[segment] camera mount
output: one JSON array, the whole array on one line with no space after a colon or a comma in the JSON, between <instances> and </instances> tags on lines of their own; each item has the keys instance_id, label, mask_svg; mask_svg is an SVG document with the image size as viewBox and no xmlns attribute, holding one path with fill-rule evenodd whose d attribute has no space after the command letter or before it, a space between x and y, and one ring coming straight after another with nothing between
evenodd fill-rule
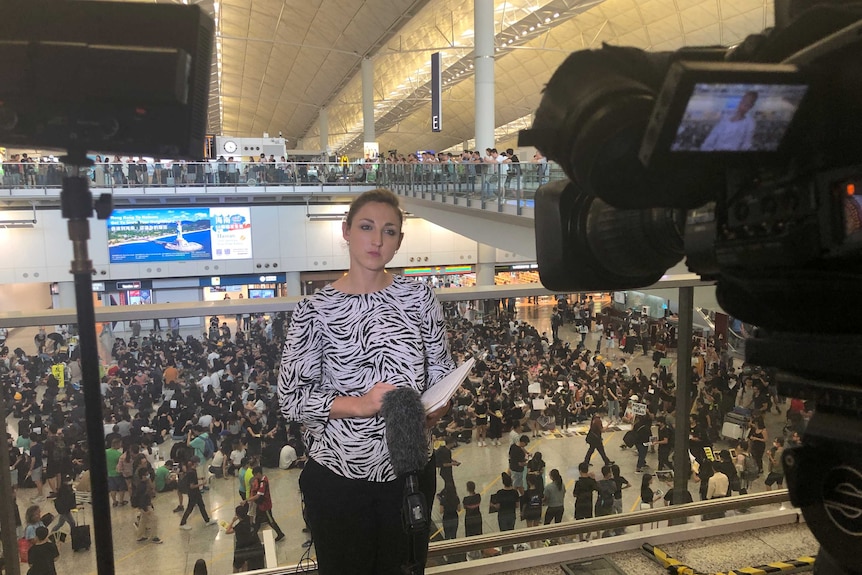
<instances>
[{"instance_id":1,"label":"camera mount","mask_svg":"<svg viewBox=\"0 0 862 575\"><path fill-rule=\"evenodd\" d=\"M854 381L858 379L858 351L862 346L862 336L855 334L837 336L793 333L769 333L759 329L746 343L747 359L755 363L780 366L776 376L780 395L816 401L816 411L807 426L800 446L784 450L783 462L792 504L801 508L809 528L821 544L814 572L823 575L848 575L861 573L857 552L859 539L862 534L862 428L862 391ZM818 372L811 367L813 358L834 357Z\"/></svg>"},{"instance_id":2,"label":"camera mount","mask_svg":"<svg viewBox=\"0 0 862 575\"><path fill-rule=\"evenodd\" d=\"M61 215L68 220L68 232L73 250L71 269L74 278L83 392L86 416L86 430L89 453L93 497L92 501L94 517L101 517L93 525L96 550L97 568L99 575L112 575L115 570L106 457L102 455L106 450L101 417L103 403L101 394L99 361L92 289L93 266L88 254L88 241L90 237L89 219L95 211L99 219L108 219L112 210L112 198L110 194L102 194L94 203L89 187L89 179L81 172L93 165L83 149L70 149L68 155L61 158L65 165L72 167L72 174L63 178L61 196Z\"/></svg>"}]
</instances>

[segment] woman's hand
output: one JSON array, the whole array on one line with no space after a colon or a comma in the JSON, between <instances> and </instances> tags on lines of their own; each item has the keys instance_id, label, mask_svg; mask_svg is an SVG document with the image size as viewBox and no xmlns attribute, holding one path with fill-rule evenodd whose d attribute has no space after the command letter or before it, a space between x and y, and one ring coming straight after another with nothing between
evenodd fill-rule
<instances>
[{"instance_id":1,"label":"woman's hand","mask_svg":"<svg viewBox=\"0 0 862 575\"><path fill-rule=\"evenodd\" d=\"M374 385L367 393L360 397L357 403L355 417L372 417L378 414L382 405L383 396L390 391L397 387L387 383L379 382Z\"/></svg>"}]
</instances>

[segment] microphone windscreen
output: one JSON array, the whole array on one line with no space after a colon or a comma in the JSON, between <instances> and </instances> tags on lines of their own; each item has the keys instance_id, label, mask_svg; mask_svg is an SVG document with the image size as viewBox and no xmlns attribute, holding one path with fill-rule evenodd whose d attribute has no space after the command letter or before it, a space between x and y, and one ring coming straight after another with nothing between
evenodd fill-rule
<instances>
[{"instance_id":1,"label":"microphone windscreen","mask_svg":"<svg viewBox=\"0 0 862 575\"><path fill-rule=\"evenodd\" d=\"M396 475L400 476L407 473L423 469L428 459L428 447L425 429L425 411L419 393L411 387L399 387L383 395L380 413L385 423L386 441L390 456L391 464Z\"/></svg>"}]
</instances>

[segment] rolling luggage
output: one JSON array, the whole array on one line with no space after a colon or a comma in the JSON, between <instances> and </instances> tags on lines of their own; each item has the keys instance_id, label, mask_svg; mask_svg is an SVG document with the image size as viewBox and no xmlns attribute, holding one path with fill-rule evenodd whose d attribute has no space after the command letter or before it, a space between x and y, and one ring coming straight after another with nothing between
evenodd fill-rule
<instances>
[{"instance_id":1,"label":"rolling luggage","mask_svg":"<svg viewBox=\"0 0 862 575\"><path fill-rule=\"evenodd\" d=\"M76 516L77 525L71 528L71 545L73 552L86 549L89 550L91 546L91 537L90 526L86 521L85 515L83 507L79 507Z\"/></svg>"},{"instance_id":2,"label":"rolling luggage","mask_svg":"<svg viewBox=\"0 0 862 575\"><path fill-rule=\"evenodd\" d=\"M749 425L750 419L748 416L744 415L734 412L730 412L725 415L724 423L730 422L740 426L744 429Z\"/></svg>"}]
</instances>

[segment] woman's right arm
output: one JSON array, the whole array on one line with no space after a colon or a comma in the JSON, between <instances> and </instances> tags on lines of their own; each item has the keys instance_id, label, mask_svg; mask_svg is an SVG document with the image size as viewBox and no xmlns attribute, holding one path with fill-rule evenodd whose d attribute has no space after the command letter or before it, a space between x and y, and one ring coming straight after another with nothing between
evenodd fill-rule
<instances>
[{"instance_id":1,"label":"woman's right arm","mask_svg":"<svg viewBox=\"0 0 862 575\"><path fill-rule=\"evenodd\" d=\"M377 383L363 396L344 396L324 385L321 380L323 355L322 331L316 320L318 315L309 299L301 301L294 312L284 348L278 385L282 413L288 421L298 421L304 423L312 435L321 435L328 420L355 417L371 417L378 414L384 394L395 387L386 383Z\"/></svg>"},{"instance_id":2,"label":"woman's right arm","mask_svg":"<svg viewBox=\"0 0 862 575\"><path fill-rule=\"evenodd\" d=\"M278 389L281 411L287 421L297 421L303 423L312 435L318 436L322 434L330 415L333 403L338 394L333 390L324 389L321 381L323 352L320 328L315 320L317 314L311 300L305 299L297 305L288 330L283 353L278 383Z\"/></svg>"}]
</instances>

